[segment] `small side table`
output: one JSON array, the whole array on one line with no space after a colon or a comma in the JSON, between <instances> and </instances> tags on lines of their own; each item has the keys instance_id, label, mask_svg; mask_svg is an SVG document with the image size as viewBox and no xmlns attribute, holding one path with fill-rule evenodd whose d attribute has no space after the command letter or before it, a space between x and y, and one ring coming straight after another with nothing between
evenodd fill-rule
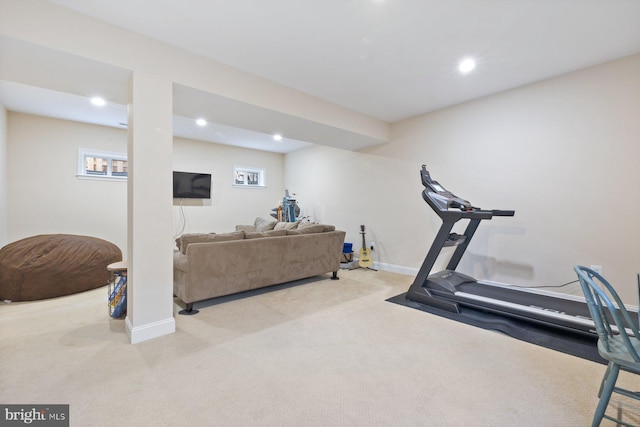
<instances>
[{"instance_id":1,"label":"small side table","mask_svg":"<svg viewBox=\"0 0 640 427\"><path fill-rule=\"evenodd\" d=\"M122 261L110 264L106 267L109 272L108 293L108 315L114 318L121 318L126 315L127 303L127 270L128 266L126 261Z\"/></svg>"}]
</instances>

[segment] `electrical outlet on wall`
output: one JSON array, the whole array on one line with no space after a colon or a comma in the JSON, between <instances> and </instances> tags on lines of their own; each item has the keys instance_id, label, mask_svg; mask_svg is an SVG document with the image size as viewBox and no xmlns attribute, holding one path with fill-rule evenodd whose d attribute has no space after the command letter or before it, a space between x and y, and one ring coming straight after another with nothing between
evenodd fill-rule
<instances>
[{"instance_id":1,"label":"electrical outlet on wall","mask_svg":"<svg viewBox=\"0 0 640 427\"><path fill-rule=\"evenodd\" d=\"M375 246L376 246L375 242L371 242L370 244L370 248L372 252L373 251L375 250Z\"/></svg>"}]
</instances>

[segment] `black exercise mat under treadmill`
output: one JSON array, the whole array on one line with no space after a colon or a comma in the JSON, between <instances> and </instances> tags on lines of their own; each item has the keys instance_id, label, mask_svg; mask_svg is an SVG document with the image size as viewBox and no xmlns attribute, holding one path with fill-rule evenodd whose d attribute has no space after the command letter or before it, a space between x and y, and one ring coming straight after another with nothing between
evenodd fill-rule
<instances>
[{"instance_id":1,"label":"black exercise mat under treadmill","mask_svg":"<svg viewBox=\"0 0 640 427\"><path fill-rule=\"evenodd\" d=\"M607 363L597 352L597 336L590 336L572 333L507 316L491 313L465 306L460 306L460 314L455 313L407 300L404 293L386 300L410 308L416 309L456 321L485 329L498 331L520 340L596 362L605 364Z\"/></svg>"}]
</instances>

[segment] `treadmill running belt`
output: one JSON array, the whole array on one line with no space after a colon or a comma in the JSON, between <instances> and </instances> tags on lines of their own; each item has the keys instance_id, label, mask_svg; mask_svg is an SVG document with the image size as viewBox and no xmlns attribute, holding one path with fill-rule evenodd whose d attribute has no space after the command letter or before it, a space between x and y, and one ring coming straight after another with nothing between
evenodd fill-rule
<instances>
[{"instance_id":1,"label":"treadmill running belt","mask_svg":"<svg viewBox=\"0 0 640 427\"><path fill-rule=\"evenodd\" d=\"M489 330L498 331L517 339L564 353L603 364L607 363L597 352L597 336L590 336L582 334L577 334L546 326L495 313L491 313L465 306L460 307L462 313L458 314L415 302L405 298L406 293L387 299L387 301L463 323Z\"/></svg>"}]
</instances>

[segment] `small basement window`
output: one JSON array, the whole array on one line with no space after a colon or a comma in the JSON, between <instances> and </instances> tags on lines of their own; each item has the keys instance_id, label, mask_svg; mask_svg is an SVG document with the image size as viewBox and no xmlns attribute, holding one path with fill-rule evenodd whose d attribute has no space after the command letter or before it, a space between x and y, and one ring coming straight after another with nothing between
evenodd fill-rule
<instances>
[{"instance_id":1,"label":"small basement window","mask_svg":"<svg viewBox=\"0 0 640 427\"><path fill-rule=\"evenodd\" d=\"M127 154L86 149L79 149L78 154L78 161L77 178L103 179L126 180L128 173L128 161L126 155Z\"/></svg>"},{"instance_id":2,"label":"small basement window","mask_svg":"<svg viewBox=\"0 0 640 427\"><path fill-rule=\"evenodd\" d=\"M266 174L265 169L260 168L244 167L234 167L233 182L233 186L246 187L266 187Z\"/></svg>"}]
</instances>

